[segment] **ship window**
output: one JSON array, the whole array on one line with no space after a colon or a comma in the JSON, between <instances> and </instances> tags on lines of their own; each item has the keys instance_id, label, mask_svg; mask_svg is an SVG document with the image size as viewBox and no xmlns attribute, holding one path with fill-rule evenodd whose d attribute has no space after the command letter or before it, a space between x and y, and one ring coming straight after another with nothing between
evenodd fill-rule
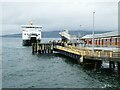
<instances>
[{"instance_id":1,"label":"ship window","mask_svg":"<svg viewBox=\"0 0 120 90\"><path fill-rule=\"evenodd\" d=\"M38 28L42 29L42 27L23 27L26 28Z\"/></svg>"}]
</instances>

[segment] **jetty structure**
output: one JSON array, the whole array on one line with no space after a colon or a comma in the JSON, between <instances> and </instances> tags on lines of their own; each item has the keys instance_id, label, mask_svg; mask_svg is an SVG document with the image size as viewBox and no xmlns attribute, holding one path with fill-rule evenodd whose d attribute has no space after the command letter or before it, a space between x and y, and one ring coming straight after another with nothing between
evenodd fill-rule
<instances>
[{"instance_id":1,"label":"jetty structure","mask_svg":"<svg viewBox=\"0 0 120 90\"><path fill-rule=\"evenodd\" d=\"M67 43L71 41L76 41L77 39L76 35L70 35L68 31L69 30L64 29L66 30L63 30L63 31L59 33L61 37L62 41Z\"/></svg>"},{"instance_id":2,"label":"jetty structure","mask_svg":"<svg viewBox=\"0 0 120 90\"><path fill-rule=\"evenodd\" d=\"M42 26L34 25L33 24L31 20L29 24L30 25L24 25L20 26L22 27L22 34L23 46L31 46L32 42L34 42L35 43L37 39L37 42L40 42L41 40L41 34Z\"/></svg>"},{"instance_id":3,"label":"jetty structure","mask_svg":"<svg viewBox=\"0 0 120 90\"><path fill-rule=\"evenodd\" d=\"M106 50L116 51L117 50L118 51L120 47L120 35L118 31L113 31L115 32L109 32L105 33L97 34L94 35L94 43L95 49L99 49ZM92 39L93 35L89 34L90 35L86 35L81 38L81 41L82 39L85 43L86 47L91 47L92 45Z\"/></svg>"},{"instance_id":4,"label":"jetty structure","mask_svg":"<svg viewBox=\"0 0 120 90\"><path fill-rule=\"evenodd\" d=\"M112 69L110 70L115 69L115 63L117 66L117 72L120 77L120 33L119 35L118 31L113 32L109 32L100 34L95 34L94 41L94 43L92 43L92 35L86 35L81 38L80 37L80 42L77 38L71 38L71 35L66 31L64 31L59 33L61 36L61 41L55 42L55 41L47 43L40 43L36 42L32 43L32 51L33 55L35 53L41 54L46 53L52 53L56 52L65 56L67 56L74 59L78 61L78 63L82 64L83 65L89 65L89 64L93 66L95 70L101 68L102 64L102 62L106 61L109 62L109 68ZM84 42L82 46L80 45L79 45L81 41ZM92 44L94 44L94 51L92 48ZM77 39L78 40L74 40L76 39ZM73 40L74 42L71 41Z\"/></svg>"}]
</instances>

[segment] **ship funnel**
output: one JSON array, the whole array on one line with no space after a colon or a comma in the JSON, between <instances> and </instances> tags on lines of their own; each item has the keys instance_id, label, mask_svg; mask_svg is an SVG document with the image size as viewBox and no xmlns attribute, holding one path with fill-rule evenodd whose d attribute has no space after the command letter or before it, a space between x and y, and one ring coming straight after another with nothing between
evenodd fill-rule
<instances>
[{"instance_id":1,"label":"ship funnel","mask_svg":"<svg viewBox=\"0 0 120 90\"><path fill-rule=\"evenodd\" d=\"M33 23L34 22L30 21L30 25L33 25Z\"/></svg>"}]
</instances>

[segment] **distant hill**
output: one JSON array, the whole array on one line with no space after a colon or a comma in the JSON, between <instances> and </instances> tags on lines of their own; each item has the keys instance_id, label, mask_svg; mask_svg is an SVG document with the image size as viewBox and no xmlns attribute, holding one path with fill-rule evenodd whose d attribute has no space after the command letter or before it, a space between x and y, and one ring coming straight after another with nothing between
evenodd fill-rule
<instances>
[{"instance_id":1,"label":"distant hill","mask_svg":"<svg viewBox=\"0 0 120 90\"><path fill-rule=\"evenodd\" d=\"M18 38L22 37L22 34L6 34L8 35L3 35L0 37L18 37Z\"/></svg>"},{"instance_id":2,"label":"distant hill","mask_svg":"<svg viewBox=\"0 0 120 90\"><path fill-rule=\"evenodd\" d=\"M59 32L61 31L45 31L43 32L42 33L42 37L45 38L60 38ZM91 32L93 31L70 31L68 32L72 35L76 35L79 36L77 35L83 36L89 34L93 33ZM2 37L10 37L15 38L13 37L20 38L22 37L22 34L20 33L18 34L14 34L2 35ZM104 33L109 31L96 31L95 33L97 34L98 33Z\"/></svg>"}]
</instances>

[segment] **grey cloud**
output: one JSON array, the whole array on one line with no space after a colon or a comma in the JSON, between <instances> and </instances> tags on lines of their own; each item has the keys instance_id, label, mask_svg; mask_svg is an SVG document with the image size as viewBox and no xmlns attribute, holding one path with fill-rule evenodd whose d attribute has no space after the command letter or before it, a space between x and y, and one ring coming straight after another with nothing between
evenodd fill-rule
<instances>
[{"instance_id":1,"label":"grey cloud","mask_svg":"<svg viewBox=\"0 0 120 90\"><path fill-rule=\"evenodd\" d=\"M4 33L8 33L9 32L14 33L21 32L21 31L17 29L20 29L20 25L24 24L28 24L29 20L33 20L33 23L42 25L45 32L47 30L60 29L65 28L74 30L79 29L80 29L80 26L78 25L82 24L82 28L84 29L91 30L92 28L92 12L95 11L96 11L95 18L95 24L96 30L113 30L117 29L117 3L115 2L91 2L87 3L85 2L81 2L78 0L76 2L71 0L71 2L70 2L66 0L66 2L46 2L48 1L37 3L33 2L29 3L24 3L26 2L20 3L4 3L2 6L2 12L3 20L2 18L3 23L2 24L7 27L2 28L4 29Z\"/></svg>"}]
</instances>

